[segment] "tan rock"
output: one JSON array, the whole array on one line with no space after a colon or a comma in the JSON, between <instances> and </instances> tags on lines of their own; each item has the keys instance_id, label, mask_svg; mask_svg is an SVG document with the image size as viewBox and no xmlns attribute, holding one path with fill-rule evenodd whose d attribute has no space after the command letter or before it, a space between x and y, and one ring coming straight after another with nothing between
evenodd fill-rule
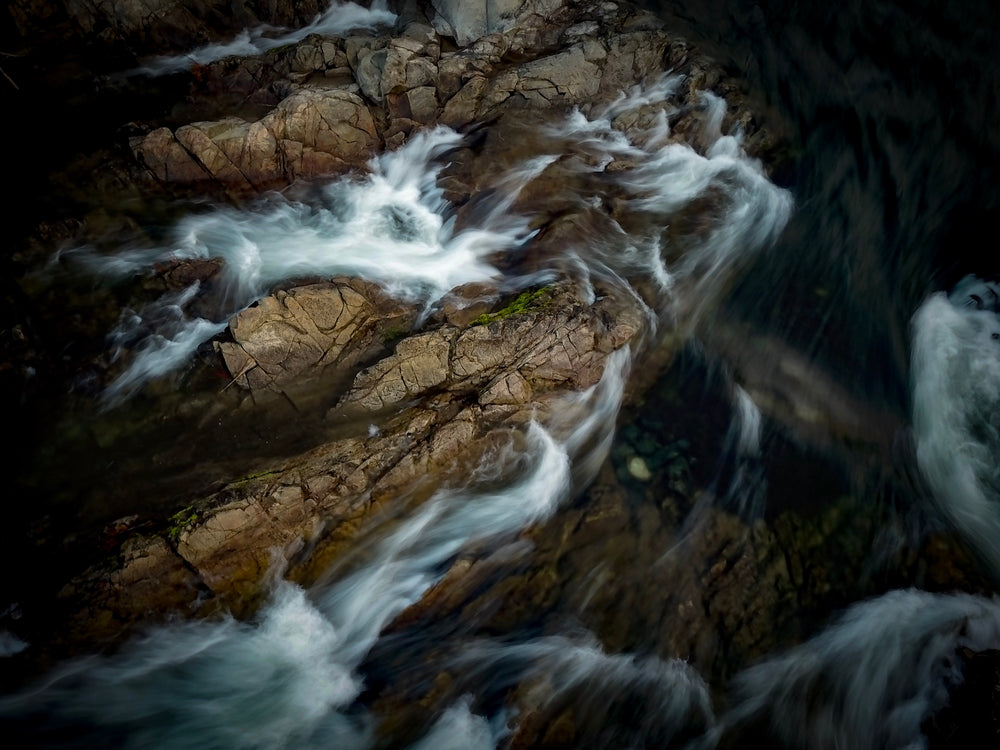
<instances>
[{"instance_id":1,"label":"tan rock","mask_svg":"<svg viewBox=\"0 0 1000 750\"><path fill-rule=\"evenodd\" d=\"M346 165L363 163L380 143L372 115L359 96L343 89L299 89L285 99L269 115L252 124L236 117L214 122L200 122L179 128L176 136L164 127L133 143L134 154L160 181L185 183L212 180L225 186L245 189L266 187L277 181L336 171Z\"/></svg>"},{"instance_id":2,"label":"tan rock","mask_svg":"<svg viewBox=\"0 0 1000 750\"><path fill-rule=\"evenodd\" d=\"M448 359L451 345L451 334L446 331L436 331L407 338L399 344L394 354L358 375L350 393L344 398L347 403L355 403L367 410L378 411L403 401L412 399L445 382L450 374Z\"/></svg>"},{"instance_id":3,"label":"tan rock","mask_svg":"<svg viewBox=\"0 0 1000 750\"><path fill-rule=\"evenodd\" d=\"M285 388L298 381L322 377L329 368L345 372L383 345L381 340L390 330L407 328L413 313L405 306L393 303L374 285L355 282L317 284L279 292L262 300L238 314L230 323L231 342L222 342L215 344L236 384L250 389Z\"/></svg>"},{"instance_id":4,"label":"tan rock","mask_svg":"<svg viewBox=\"0 0 1000 750\"><path fill-rule=\"evenodd\" d=\"M531 102L542 106L583 102L594 98L600 89L601 77L601 69L597 62L588 58L587 50L584 44L578 44L565 51L527 63L519 68L517 89Z\"/></svg>"}]
</instances>

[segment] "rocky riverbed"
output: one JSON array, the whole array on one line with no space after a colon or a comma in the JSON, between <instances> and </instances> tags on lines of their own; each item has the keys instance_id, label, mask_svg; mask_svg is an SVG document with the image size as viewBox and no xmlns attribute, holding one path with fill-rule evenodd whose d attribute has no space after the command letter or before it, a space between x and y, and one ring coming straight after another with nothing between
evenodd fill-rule
<instances>
[{"instance_id":1,"label":"rocky riverbed","mask_svg":"<svg viewBox=\"0 0 1000 750\"><path fill-rule=\"evenodd\" d=\"M767 179L787 155L780 124L755 117L744 83L666 27L661 17L625 2L547 0L403 2L373 7L203 2L195 4L11 4L8 36L24 56L2 70L18 89L46 83L39 58L65 46L78 65L108 55L117 69L93 69L93 85L122 111L134 97L145 111L85 137L46 177L50 189L5 257L4 384L25 445L11 454L17 494L28 500L8 524L5 563L28 571L4 593L2 624L19 648L7 658L12 689L68 656L129 648L135 633L178 620L262 622L285 581L313 592L334 591L378 554L423 513L442 536L461 507L535 475L534 457L562 450L566 473L544 509L445 544L418 567L427 584L391 606L352 668L366 683L350 702L372 716L364 746L410 746L465 699L474 710L510 717L503 741L508 747L676 746L710 732L727 708L730 679L764 657L808 640L849 604L899 588L991 594L989 573L952 530L915 521L909 502L927 491L914 470L905 413L858 397L809 357L718 307L743 268L770 247L793 209L792 197ZM608 704L567 659L593 653L613 686ZM719 727L721 746L767 730L758 710ZM485 676L498 642L512 648L503 658L554 666ZM966 724L945 711L923 724L933 741ZM322 248L322 263L310 248L337 231L350 242ZM664 705L664 686L681 680L684 700ZM963 661L994 675L986 657L965 649ZM236 48L219 45L241 29L261 26ZM250 229L246 212L262 217L266 230ZM28 742L37 727L13 724ZM546 495L529 481L520 495Z\"/></svg>"}]
</instances>

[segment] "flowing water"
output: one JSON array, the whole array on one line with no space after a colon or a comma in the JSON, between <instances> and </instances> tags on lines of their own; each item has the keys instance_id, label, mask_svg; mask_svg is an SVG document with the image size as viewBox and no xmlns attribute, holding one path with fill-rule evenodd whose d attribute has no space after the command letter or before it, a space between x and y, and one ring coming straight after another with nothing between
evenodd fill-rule
<instances>
[{"instance_id":1,"label":"flowing water","mask_svg":"<svg viewBox=\"0 0 1000 750\"><path fill-rule=\"evenodd\" d=\"M113 654L72 660L0 701L5 728L16 742L37 747L366 748L384 743L367 690L369 662L388 625L443 578L454 559L471 546L514 560L532 554L518 531L551 518L580 496L615 452L616 424L628 381L665 336L678 335L723 373L728 430L720 430L700 507L716 502L750 523L769 516L768 502L805 506L822 500L794 496L776 453L807 409L796 409L792 425L728 369L756 340L713 349L713 331L744 323L786 347L750 353L751 363L776 357L789 372L794 351L843 390L824 391L826 380L802 376L799 386L835 411L849 399L899 419L896 449L878 470L915 534L954 530L987 576L1000 581L1000 423L1000 297L995 260L978 251L998 208L996 112L1000 81L989 47L997 23L987 6L873 3L821 9L790 2L759 5L665 3L650 6L704 44L744 79L764 119L788 144L772 178L745 152L739 131L723 133L724 101L704 95L697 149L670 139L682 78L666 74L626 93L606 108L570 112L533 129L529 146L466 205L450 203L441 181L469 143L446 127L424 132L356 174L266 197L248 207L203 206L173 221L157 241L71 248L38 272L45 284L68 275L107 285L168 262L214 259L221 267L209 290L196 284L125 309L107 335L118 374L94 401L105 414L135 408L149 385L180 384L198 351L236 313L273 288L303 278L349 275L369 279L428 314L456 284L488 280L507 293L568 277L593 296L603 289L636 301L648 318L645 335L610 356L601 382L585 393L563 396L556 420L513 435L466 479L368 533L362 550L308 591L277 579L269 601L251 622L229 618L156 627ZM829 625L801 634L806 642L741 669L726 702L689 662L657 656L653 640L632 652L612 652L577 624L561 632L523 630L443 644L442 667L454 678L453 699L404 736L412 748L501 748L529 717L496 697L517 687L521 703L551 718L575 710L576 747L709 747L763 722L785 747L925 747L921 725L960 679L957 650L1000 648L1000 611L993 597L921 591L905 586L830 614ZM300 32L250 31L231 45L150 64L149 74L208 60L205 55L260 52L312 32L335 33L391 21L380 5L372 14L347 4L332 28L333 10ZM870 473L869 456L846 440L814 445L850 477ZM537 197L559 184L558 207L578 228L552 243L535 230L555 210ZM651 106L660 113L626 135L614 121ZM0 653L11 656L29 645L3 633ZM883 428L862 420L861 435Z\"/></svg>"}]
</instances>

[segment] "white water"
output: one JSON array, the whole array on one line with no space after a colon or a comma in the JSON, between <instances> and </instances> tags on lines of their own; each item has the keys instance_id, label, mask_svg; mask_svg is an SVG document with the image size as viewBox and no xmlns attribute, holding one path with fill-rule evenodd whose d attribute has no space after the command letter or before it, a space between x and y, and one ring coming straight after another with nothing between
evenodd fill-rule
<instances>
[{"instance_id":1,"label":"white water","mask_svg":"<svg viewBox=\"0 0 1000 750\"><path fill-rule=\"evenodd\" d=\"M425 737L412 746L410 750L493 750L508 733L502 722L497 720L487 721L484 717L473 714L467 698L445 710Z\"/></svg>"},{"instance_id":2,"label":"white water","mask_svg":"<svg viewBox=\"0 0 1000 750\"><path fill-rule=\"evenodd\" d=\"M766 718L784 746L799 748L851 748L855 750L918 750L927 746L920 729L921 720L947 703L947 686L961 681L957 650L965 646L975 651L1000 647L1000 602L964 594L942 595L913 590L899 590L851 607L834 625L804 644L748 670L735 679L735 690L740 697L722 724L735 725L753 718Z\"/></svg>"},{"instance_id":3,"label":"white water","mask_svg":"<svg viewBox=\"0 0 1000 750\"><path fill-rule=\"evenodd\" d=\"M467 646L454 662L468 671L464 677L472 684L489 684L493 690L525 681L530 685L523 696L526 706L554 720L566 706L572 706L578 741L588 747L665 748L679 735L686 733L700 734L715 724L708 687L694 669L680 659L662 660L654 656L640 657L629 654L609 654L591 637L575 640L560 636L548 636L517 644L482 642ZM504 675L509 684L500 683L496 675Z\"/></svg>"},{"instance_id":4,"label":"white water","mask_svg":"<svg viewBox=\"0 0 1000 750\"><path fill-rule=\"evenodd\" d=\"M586 261L592 273L597 262L625 276L639 273L656 281L663 291L670 291L680 280L693 284L694 294L709 297L755 254L774 243L792 214L792 196L769 181L760 163L744 154L740 134L723 135L719 129L725 112L725 101L706 93L702 99L708 114L701 136L705 148L700 151L683 142L670 142L669 118L679 111L671 102L684 78L667 74L651 85L634 87L611 104L586 116L577 110L563 123L551 126L550 135L562 140L568 150L563 167L580 172L602 173L610 163L618 161L632 165L611 177L616 187L624 190L627 212L648 227L647 233L628 232L618 223L619 242L598 241L586 248ZM664 245L663 230L685 207L710 196L715 205L697 209L706 229L684 247L682 253ZM644 124L631 127L631 141L620 128L625 117L651 105L662 107L657 116ZM599 204L600 194L580 197L583 203Z\"/></svg>"},{"instance_id":5,"label":"white water","mask_svg":"<svg viewBox=\"0 0 1000 750\"><path fill-rule=\"evenodd\" d=\"M180 55L157 57L130 73L154 76L166 75L186 70L195 65L205 65L230 56L256 56L285 45L297 43L310 34L338 37L352 31L373 30L395 23L397 16L388 10L386 0L374 0L369 9L352 2L340 2L333 0L327 10L318 16L310 24L298 29L287 29L265 25L257 28L244 30L229 42L210 44Z\"/></svg>"},{"instance_id":6,"label":"white water","mask_svg":"<svg viewBox=\"0 0 1000 750\"><path fill-rule=\"evenodd\" d=\"M99 276L142 273L158 262L219 257L223 266L214 280L233 314L280 282L297 277L351 275L376 281L398 296L428 305L459 283L500 279L491 257L518 251L532 240L531 218L511 210L524 187L551 167L598 172L615 160L632 166L603 176L624 192L626 209L655 227L708 193L722 197L705 230L673 256L658 233L632 237L619 225L620 235L564 248L556 259L638 297L629 280L638 277L654 281L668 306L678 279L705 291L775 239L791 210L791 197L768 182L760 166L742 154L737 137L719 135L720 102L706 100L711 110L702 151L669 140L669 101L680 81L666 77L651 87L637 89L589 119L578 112L553 128L536 156L497 178L475 206L476 226L457 229L455 213L436 184L442 160L462 139L443 127L417 135L401 150L372 161L369 174L337 180L316 190L308 202L274 194L248 212L223 207L181 220L165 248L128 250L105 258L86 248L69 254ZM371 742L371 720L354 702L363 687L356 670L385 626L438 580L452 558L471 540L501 538L545 517L597 472L610 446L630 359L625 349L610 356L603 380L594 390L564 399L549 432L532 426L522 450L489 457L466 489L442 491L368 547L365 565L307 594L283 582L255 622L189 623L154 631L115 657L90 659L68 666L34 691L4 700L0 714L47 713L55 725L82 724L99 736L121 736L124 747L202 748L367 747ZM703 683L682 663L604 654L593 646L571 647L557 639L503 648L503 657L536 649L542 668L558 671L553 700L608 680L624 696L641 685L649 693L649 723L618 727L623 737L668 739L691 723L710 723L711 711ZM224 324L190 317L184 309L201 290L193 288L124 317L112 340L132 364L109 391L109 398L124 398L146 380L182 365L193 347ZM479 717L461 701L434 726L422 746L440 746L449 735L468 737L468 746L494 746L504 734L494 718ZM616 118L649 102L662 102L665 110L630 142L613 124ZM515 466L523 478L495 492L476 491L478 479L495 480ZM581 207L600 205L601 187L579 194ZM504 282L516 286L538 279L529 276ZM671 310L648 309L653 322Z\"/></svg>"},{"instance_id":7,"label":"white water","mask_svg":"<svg viewBox=\"0 0 1000 750\"><path fill-rule=\"evenodd\" d=\"M731 455L734 468L725 497L724 505L733 510L742 518L752 520L762 517L765 508L767 482L762 459L761 439L763 428L763 417L760 410L746 391L738 385L734 385L732 398L733 404L733 416L722 453Z\"/></svg>"},{"instance_id":8,"label":"white water","mask_svg":"<svg viewBox=\"0 0 1000 750\"><path fill-rule=\"evenodd\" d=\"M1000 319L997 315L997 288L969 277L961 282L949 297L939 293L927 299L913 318L912 376L913 380L913 426L916 438L918 462L932 492L936 505L954 526L969 539L978 553L988 561L995 575L1000 575L1000 470L1000 340Z\"/></svg>"},{"instance_id":9,"label":"white water","mask_svg":"<svg viewBox=\"0 0 1000 750\"><path fill-rule=\"evenodd\" d=\"M141 312L129 309L122 310L118 325L109 335L114 359L127 354L130 363L103 394L104 403L110 405L119 403L137 390L149 380L167 375L189 360L202 343L225 330L227 323L219 323L188 315L184 308L198 292L199 285L195 284L179 293L167 295Z\"/></svg>"},{"instance_id":10,"label":"white water","mask_svg":"<svg viewBox=\"0 0 1000 750\"><path fill-rule=\"evenodd\" d=\"M62 253L61 260L80 263L87 272L108 280L144 272L157 264L193 259L219 259L223 263L215 282L227 318L263 296L274 284L291 278L357 276L380 284L395 297L429 304L457 285L475 281L500 281L489 256L518 250L533 234L527 218L509 211L520 190L549 163L550 157L532 160L499 178L494 192L481 205L478 225L456 230L453 209L437 185L443 157L463 140L455 131L441 127L419 133L401 149L372 160L368 175L345 177L321 187L309 203L274 194L246 210L222 207L182 219L173 229L171 243L159 248L125 249L113 255L99 255L89 247ZM115 404L151 379L182 367L199 344L225 329L226 321L207 321L184 312L198 290L194 288L166 298L146 310L128 311L111 337L116 354L127 352L122 343L128 341L129 368L108 388L107 400Z\"/></svg>"}]
</instances>

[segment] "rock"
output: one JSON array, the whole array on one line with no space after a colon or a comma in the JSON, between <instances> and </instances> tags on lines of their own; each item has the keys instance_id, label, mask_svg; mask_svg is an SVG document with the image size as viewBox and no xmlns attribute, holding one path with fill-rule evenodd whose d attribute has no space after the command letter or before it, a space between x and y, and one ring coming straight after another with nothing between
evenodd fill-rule
<instances>
[{"instance_id":1,"label":"rock","mask_svg":"<svg viewBox=\"0 0 1000 750\"><path fill-rule=\"evenodd\" d=\"M609 94L627 89L638 81L665 68L664 59L671 40L665 33L658 31L637 31L612 37L609 41L601 71L599 89L602 94ZM593 59L604 58L595 48Z\"/></svg>"},{"instance_id":2,"label":"rock","mask_svg":"<svg viewBox=\"0 0 1000 750\"><path fill-rule=\"evenodd\" d=\"M281 390L298 381L321 378L328 369L346 372L381 348L386 338L408 328L415 316L415 311L392 301L374 285L356 281L352 282L318 284L277 292L240 313L230 321L229 331L233 341L216 342L216 350L221 354L234 383L244 388Z\"/></svg>"},{"instance_id":3,"label":"rock","mask_svg":"<svg viewBox=\"0 0 1000 750\"><path fill-rule=\"evenodd\" d=\"M440 314L442 320L458 328L465 328L480 316L487 315L495 306L499 299L499 293L494 285L486 283L472 283L463 285L452 290L442 298Z\"/></svg>"},{"instance_id":4,"label":"rock","mask_svg":"<svg viewBox=\"0 0 1000 750\"><path fill-rule=\"evenodd\" d=\"M643 458L639 456L632 456L627 463L627 468L630 475L636 479L643 481L649 481L653 475Z\"/></svg>"},{"instance_id":5,"label":"rock","mask_svg":"<svg viewBox=\"0 0 1000 750\"><path fill-rule=\"evenodd\" d=\"M392 356L361 372L339 408L377 410L442 389L454 394L478 393L479 403L524 403L533 392L566 387L581 391L599 381L607 355L627 342L644 327L638 310L607 297L588 307L570 288L558 287L535 294L539 307L511 313L503 310L462 331L447 327L403 341ZM507 309L517 309L517 300ZM616 321L610 328L604 321Z\"/></svg>"},{"instance_id":6,"label":"rock","mask_svg":"<svg viewBox=\"0 0 1000 750\"><path fill-rule=\"evenodd\" d=\"M134 156L161 182L182 183L214 182L236 189L259 189L299 177L335 172L351 164L358 165L368 159L380 143L371 113L360 97L348 91L335 89L300 89L282 101L275 110L258 122L249 123L236 117L213 122L201 122L181 127L173 134L163 127L142 138L132 139Z\"/></svg>"},{"instance_id":7,"label":"rock","mask_svg":"<svg viewBox=\"0 0 1000 750\"><path fill-rule=\"evenodd\" d=\"M598 62L606 56L602 46L596 43L575 45L568 50L526 64L519 69L517 89L534 103L544 105L580 102L594 97L600 88L601 70Z\"/></svg>"},{"instance_id":8,"label":"rock","mask_svg":"<svg viewBox=\"0 0 1000 750\"><path fill-rule=\"evenodd\" d=\"M372 116L364 102L356 94L336 89L301 89L280 103L276 111L264 118L261 122L280 142L300 143L304 154L312 153L327 155L340 162L359 163L371 156L379 141ZM304 162L286 167L292 174L319 174Z\"/></svg>"},{"instance_id":9,"label":"rock","mask_svg":"<svg viewBox=\"0 0 1000 750\"><path fill-rule=\"evenodd\" d=\"M186 182L190 183L208 179L209 175L203 167L195 161L194 157L175 139L173 133L166 127L154 131L133 145L137 159L147 167L157 179L163 182Z\"/></svg>"},{"instance_id":10,"label":"rock","mask_svg":"<svg viewBox=\"0 0 1000 750\"><path fill-rule=\"evenodd\" d=\"M480 102L489 84L488 80L483 76L474 76L462 86L458 92L447 101L440 118L441 123L454 128L458 128L475 121Z\"/></svg>"}]
</instances>

